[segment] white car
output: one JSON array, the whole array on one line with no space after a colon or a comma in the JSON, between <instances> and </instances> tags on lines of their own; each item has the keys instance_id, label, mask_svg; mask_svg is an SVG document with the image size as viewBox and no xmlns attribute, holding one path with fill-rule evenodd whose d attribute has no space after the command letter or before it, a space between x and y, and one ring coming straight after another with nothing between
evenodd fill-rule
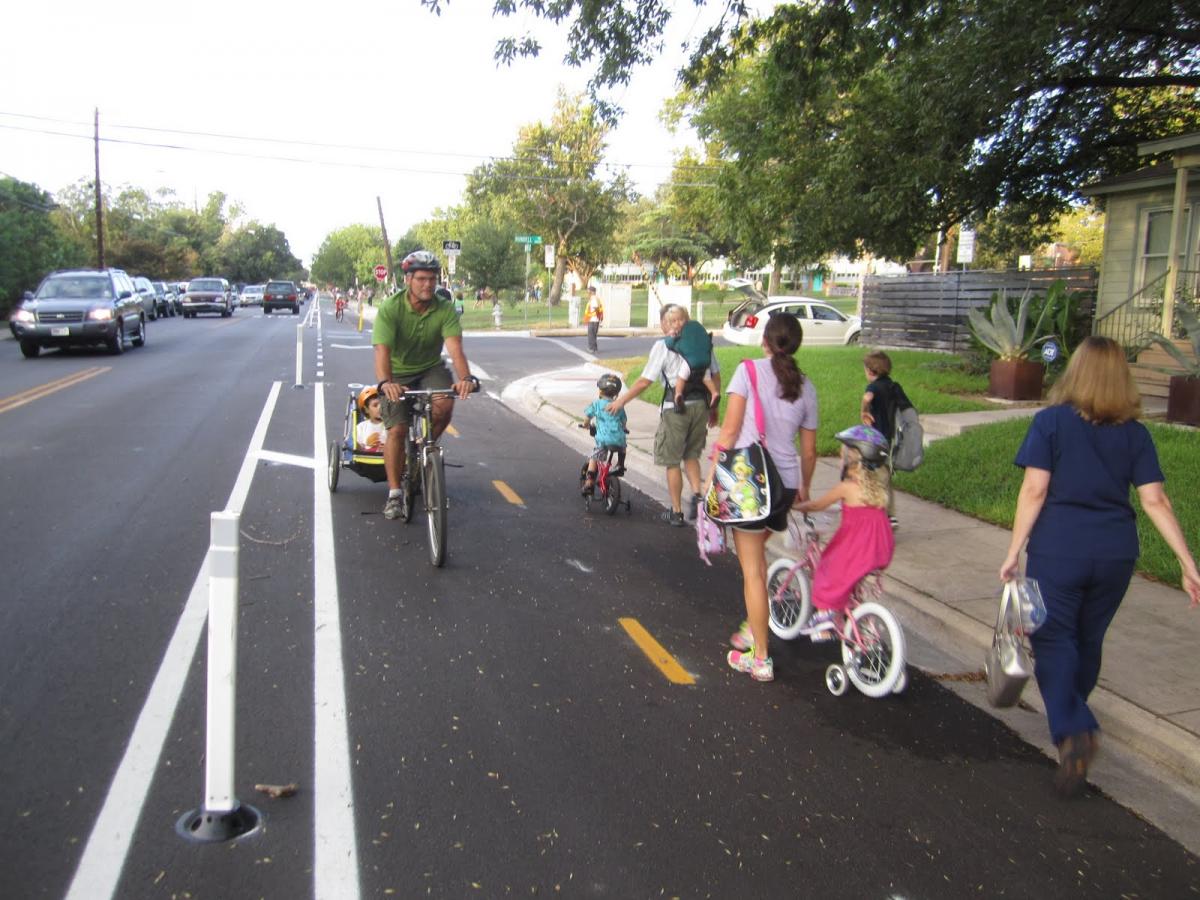
<instances>
[{"instance_id":1,"label":"white car","mask_svg":"<svg viewBox=\"0 0 1200 900\"><path fill-rule=\"evenodd\" d=\"M244 287L240 296L242 307L258 306L262 306L263 299L264 285L249 285Z\"/></svg>"},{"instance_id":2,"label":"white car","mask_svg":"<svg viewBox=\"0 0 1200 900\"><path fill-rule=\"evenodd\" d=\"M845 345L858 343L861 331L861 319L857 316L848 316L824 301L802 296L764 296L747 283L736 286L747 298L730 312L721 334L730 343L753 346L761 344L766 323L770 316L779 312L786 312L797 316L803 329L803 346L824 345Z\"/></svg>"}]
</instances>

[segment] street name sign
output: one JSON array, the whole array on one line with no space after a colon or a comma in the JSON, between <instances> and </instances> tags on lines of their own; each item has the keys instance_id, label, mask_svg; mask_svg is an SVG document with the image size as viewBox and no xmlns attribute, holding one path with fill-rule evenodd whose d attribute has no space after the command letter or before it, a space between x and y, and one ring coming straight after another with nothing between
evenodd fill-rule
<instances>
[{"instance_id":1,"label":"street name sign","mask_svg":"<svg viewBox=\"0 0 1200 900\"><path fill-rule=\"evenodd\" d=\"M538 235L518 235L513 239L517 243L528 245L534 245L541 244L543 241L542 237Z\"/></svg>"}]
</instances>

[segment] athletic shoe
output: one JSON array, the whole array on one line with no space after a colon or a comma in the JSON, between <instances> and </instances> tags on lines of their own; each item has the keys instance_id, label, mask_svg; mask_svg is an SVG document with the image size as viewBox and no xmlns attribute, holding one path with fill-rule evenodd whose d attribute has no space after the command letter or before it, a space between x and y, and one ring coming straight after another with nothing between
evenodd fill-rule
<instances>
[{"instance_id":1,"label":"athletic shoe","mask_svg":"<svg viewBox=\"0 0 1200 900\"><path fill-rule=\"evenodd\" d=\"M678 512L670 511L665 511L660 516L660 520L673 527L686 527L682 511Z\"/></svg>"},{"instance_id":2,"label":"athletic shoe","mask_svg":"<svg viewBox=\"0 0 1200 900\"><path fill-rule=\"evenodd\" d=\"M896 516L889 516L889 520L891 528L894 531L898 530L899 526L899 522Z\"/></svg>"},{"instance_id":3,"label":"athletic shoe","mask_svg":"<svg viewBox=\"0 0 1200 900\"><path fill-rule=\"evenodd\" d=\"M773 661L771 657L759 659L754 656L752 651L746 652L732 650L727 653L727 661L730 667L737 671L750 674L754 680L762 682L769 682L773 680Z\"/></svg>"},{"instance_id":4,"label":"athletic shoe","mask_svg":"<svg viewBox=\"0 0 1200 900\"><path fill-rule=\"evenodd\" d=\"M810 636L815 643L834 639L836 630L836 612L832 610L817 610L801 628L799 634Z\"/></svg>"},{"instance_id":5,"label":"athletic shoe","mask_svg":"<svg viewBox=\"0 0 1200 900\"><path fill-rule=\"evenodd\" d=\"M581 489L581 494L586 497L594 495L594 481L588 478L584 483Z\"/></svg>"},{"instance_id":6,"label":"athletic shoe","mask_svg":"<svg viewBox=\"0 0 1200 900\"><path fill-rule=\"evenodd\" d=\"M382 511L385 518L391 520L403 518L405 510L405 499L403 494L396 496L389 496Z\"/></svg>"},{"instance_id":7,"label":"athletic shoe","mask_svg":"<svg viewBox=\"0 0 1200 900\"><path fill-rule=\"evenodd\" d=\"M701 495L697 493L693 493L689 504L688 515L687 517L689 521L695 521L698 514L698 509L702 501Z\"/></svg>"},{"instance_id":8,"label":"athletic shoe","mask_svg":"<svg viewBox=\"0 0 1200 900\"><path fill-rule=\"evenodd\" d=\"M747 652L753 650L753 635L746 621L744 621L739 625L739 630L730 636L729 642L737 651Z\"/></svg>"}]
</instances>

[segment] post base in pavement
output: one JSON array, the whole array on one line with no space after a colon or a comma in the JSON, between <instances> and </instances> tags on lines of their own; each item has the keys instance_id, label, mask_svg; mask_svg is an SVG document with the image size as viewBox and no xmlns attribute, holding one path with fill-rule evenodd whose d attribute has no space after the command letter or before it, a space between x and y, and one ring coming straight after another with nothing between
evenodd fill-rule
<instances>
[{"instance_id":1,"label":"post base in pavement","mask_svg":"<svg viewBox=\"0 0 1200 900\"><path fill-rule=\"evenodd\" d=\"M176 823L175 830L182 837L190 841L203 843L220 842L243 836L257 830L262 822L262 816L254 807L240 803L233 811L211 812L203 809L186 812Z\"/></svg>"}]
</instances>

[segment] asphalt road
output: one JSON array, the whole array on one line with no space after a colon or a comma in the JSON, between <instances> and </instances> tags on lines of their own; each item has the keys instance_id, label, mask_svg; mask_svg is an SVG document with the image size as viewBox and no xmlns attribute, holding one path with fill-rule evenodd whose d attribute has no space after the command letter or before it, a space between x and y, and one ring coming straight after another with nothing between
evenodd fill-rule
<instances>
[{"instance_id":1,"label":"asphalt road","mask_svg":"<svg viewBox=\"0 0 1200 900\"><path fill-rule=\"evenodd\" d=\"M428 567L422 513L409 525L382 519L383 487L344 470L334 495L325 490L324 446L341 435L348 384L372 380L368 338L324 316L322 329L305 329L305 388L293 389L296 318L242 310L232 318L152 322L147 347L120 356L51 353L23 362L14 344L1 342L0 422L4 589L0 611L0 897L158 898L496 896L720 897L743 891L769 897L1187 897L1200 891L1198 861L1173 841L1095 790L1077 803L1061 803L1049 792L1050 762L993 719L914 671L905 694L883 700L826 692L822 673L837 651L800 642L774 646L777 682L762 686L726 668L724 638L739 621L740 583L733 559L702 567L687 533L662 527L655 506L635 493L631 515L584 511L577 492L578 457L485 393L459 404L445 443L451 504L449 560L441 571ZM174 824L204 801L205 713L204 566L210 511L241 509L236 793L263 814L263 827L239 841L203 845L180 838ZM514 377L575 363L584 340L468 338L467 351L495 395ZM634 618L695 680L673 685L632 640L619 620ZM648 344L607 340L601 355L634 356ZM254 785L295 783L296 796L271 800Z\"/></svg>"}]
</instances>

